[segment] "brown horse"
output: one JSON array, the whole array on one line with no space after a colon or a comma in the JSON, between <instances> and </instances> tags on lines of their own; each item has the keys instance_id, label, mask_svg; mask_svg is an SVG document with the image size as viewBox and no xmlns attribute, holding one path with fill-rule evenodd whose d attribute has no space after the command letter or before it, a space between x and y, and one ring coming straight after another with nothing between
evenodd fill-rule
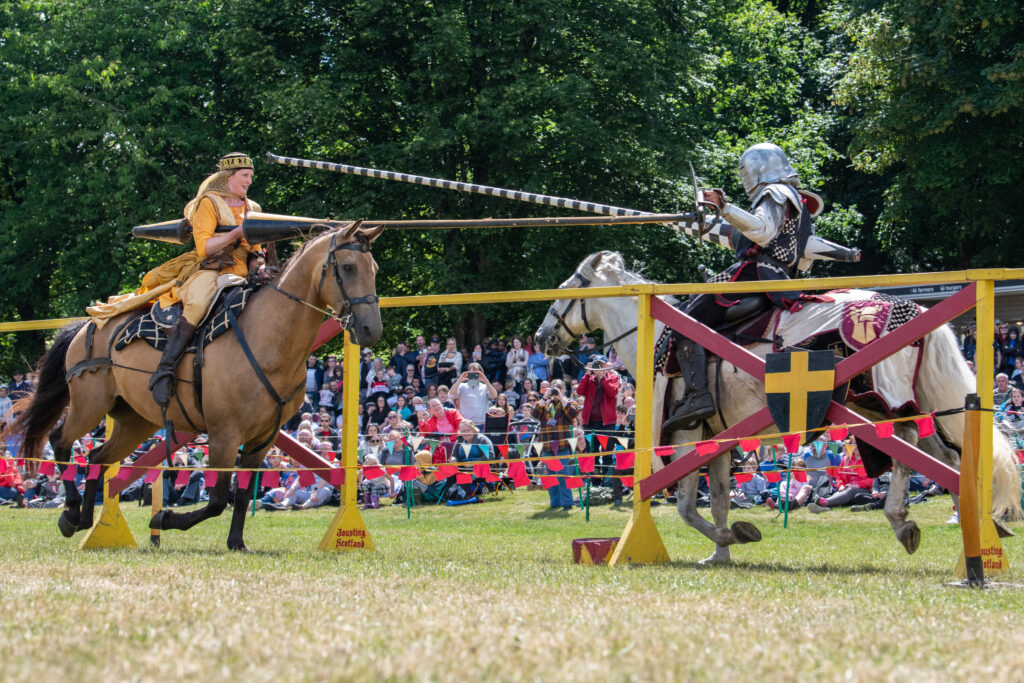
<instances>
[{"instance_id":1,"label":"brown horse","mask_svg":"<svg viewBox=\"0 0 1024 683\"><path fill-rule=\"evenodd\" d=\"M191 381L193 354L185 355L178 368L178 400L172 400L166 417L176 425L192 424L209 435L209 467L232 468L240 456L239 467L257 468L277 435L281 420L292 416L303 402L307 360L327 307L350 315L348 328L356 344L373 345L383 329L375 290L376 265L369 248L383 228L364 230L352 223L310 240L291 258L278 278L252 294L238 325L246 344L229 331L206 346L200 410ZM11 430L25 433L23 452L26 457L39 457L48 434L57 461L70 461L73 442L110 414L115 424L105 443L90 453L89 462L106 466L123 461L140 443L162 427L162 415L146 384L161 354L145 343L134 343L110 354L111 362L79 373L67 373L87 357L88 326L81 323L63 329L39 365L39 390L21 406L23 412ZM227 504L231 472L220 472L206 507L185 513L165 510L152 517L151 528L184 529L222 513ZM65 482L66 508L57 523L65 537L92 526L98 479L86 481L84 501L72 482ZM246 550L243 535L246 508L255 487L255 476L247 490L236 492L231 526L227 542L229 549ZM117 317L94 332L92 357L103 356L123 317ZM53 429L67 405L71 404L63 423Z\"/></svg>"}]
</instances>

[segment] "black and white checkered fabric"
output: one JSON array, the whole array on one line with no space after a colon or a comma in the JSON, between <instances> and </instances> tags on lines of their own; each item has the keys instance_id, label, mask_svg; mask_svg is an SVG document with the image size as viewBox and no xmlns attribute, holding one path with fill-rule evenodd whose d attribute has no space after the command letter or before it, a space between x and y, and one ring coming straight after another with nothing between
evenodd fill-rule
<instances>
[{"instance_id":1,"label":"black and white checkered fabric","mask_svg":"<svg viewBox=\"0 0 1024 683\"><path fill-rule=\"evenodd\" d=\"M920 315L920 308L913 302L888 294L876 292L871 298L874 300L886 302L892 304L892 309L886 327L886 331L891 331L899 327Z\"/></svg>"},{"instance_id":2,"label":"black and white checkered fabric","mask_svg":"<svg viewBox=\"0 0 1024 683\"><path fill-rule=\"evenodd\" d=\"M247 286L240 286L225 289L204 322L200 327L185 353L196 353L196 339L204 339L204 345L212 341L231 328L224 307L229 306L236 319L240 316L251 293L256 290ZM120 350L135 341L141 339L157 350L162 351L167 341L167 330L156 324L149 312L134 320L121 332L114 346L115 350Z\"/></svg>"}]
</instances>

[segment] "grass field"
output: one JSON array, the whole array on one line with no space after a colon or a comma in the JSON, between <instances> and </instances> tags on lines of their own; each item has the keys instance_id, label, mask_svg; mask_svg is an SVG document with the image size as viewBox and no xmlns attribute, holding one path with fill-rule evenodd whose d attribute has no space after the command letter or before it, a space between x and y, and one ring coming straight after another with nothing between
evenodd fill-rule
<instances>
[{"instance_id":1,"label":"grass field","mask_svg":"<svg viewBox=\"0 0 1024 683\"><path fill-rule=\"evenodd\" d=\"M478 506L416 508L410 521L398 506L364 513L378 550L325 555L314 551L336 509L259 514L247 524L247 542L257 553L246 557L225 550L229 513L187 532L165 532L162 550L79 551L56 530L57 510L0 510L0 641L5 645L0 679L41 681L116 680L205 680L206 676L267 680L715 680L736 678L781 680L976 679L1020 680L1024 675L1024 590L965 591L945 587L959 552L959 528L943 524L951 510L948 497L911 508L922 527L922 547L911 557L899 546L880 512L793 513L788 530L769 510L734 511L733 518L754 521L765 535L762 543L734 547L732 567L699 567L695 561L711 553L708 541L683 525L671 505L652 510L674 563L664 566L618 569L572 565L572 538L620 535L629 511L595 507L589 524L581 512L547 513L545 492L519 492ZM1001 580L1024 583L1024 553L1017 538L1005 540L1012 571ZM147 512L127 503L124 510L137 540L147 542Z\"/></svg>"}]
</instances>

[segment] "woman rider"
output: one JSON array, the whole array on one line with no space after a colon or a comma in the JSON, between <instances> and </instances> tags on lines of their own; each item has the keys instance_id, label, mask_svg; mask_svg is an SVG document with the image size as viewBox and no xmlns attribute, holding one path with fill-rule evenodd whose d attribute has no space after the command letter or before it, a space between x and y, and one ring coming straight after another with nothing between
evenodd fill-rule
<instances>
[{"instance_id":1,"label":"woman rider","mask_svg":"<svg viewBox=\"0 0 1024 683\"><path fill-rule=\"evenodd\" d=\"M167 333L167 341L161 358L149 385L157 404L166 408L175 392L175 369L196 328L207 315L217 292L217 277L227 274L246 277L252 264L257 263L259 245L249 245L243 237L241 223L248 211L260 211L260 206L245 196L253 180L254 166L251 158L241 153L230 153L219 160L216 171L204 180L193 199L185 206L184 215L192 225L195 248L151 271L143 279L142 290L151 289L173 279L181 284L160 297L160 304L164 309L180 300L183 305L182 315ZM233 226L230 231L217 233L216 229L221 226Z\"/></svg>"}]
</instances>

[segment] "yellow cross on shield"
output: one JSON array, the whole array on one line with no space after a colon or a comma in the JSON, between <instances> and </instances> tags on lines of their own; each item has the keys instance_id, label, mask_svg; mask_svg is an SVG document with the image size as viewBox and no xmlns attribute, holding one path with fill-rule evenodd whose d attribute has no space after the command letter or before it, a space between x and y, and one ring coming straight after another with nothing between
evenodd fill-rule
<instances>
[{"instance_id":1,"label":"yellow cross on shield","mask_svg":"<svg viewBox=\"0 0 1024 683\"><path fill-rule=\"evenodd\" d=\"M816 351L797 351L767 354L765 361L765 386L768 409L780 432L785 433L805 432L821 427L833 396L835 357L831 350Z\"/></svg>"}]
</instances>

